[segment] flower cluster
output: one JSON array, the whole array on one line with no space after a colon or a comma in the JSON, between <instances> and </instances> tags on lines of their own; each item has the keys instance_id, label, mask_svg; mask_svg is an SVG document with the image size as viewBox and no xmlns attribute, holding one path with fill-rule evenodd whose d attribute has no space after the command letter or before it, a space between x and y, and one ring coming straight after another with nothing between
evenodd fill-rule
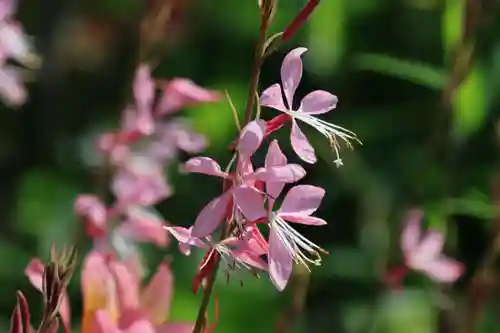
<instances>
[{"instance_id":1,"label":"flower cluster","mask_svg":"<svg viewBox=\"0 0 500 333\"><path fill-rule=\"evenodd\" d=\"M17 67L7 64L8 59L12 59L29 68L34 68L38 67L40 61L37 55L34 53L32 44L30 40L25 34L20 24L15 20L14 15L17 9L17 0L0 0L0 96L4 102L10 106L17 106L23 104L27 98L27 93L22 82L22 76L23 72Z\"/></svg>"},{"instance_id":2,"label":"flower cluster","mask_svg":"<svg viewBox=\"0 0 500 333\"><path fill-rule=\"evenodd\" d=\"M296 231L289 223L319 226L327 224L323 219L311 216L318 208L325 194L325 189L311 185L295 185L287 191L278 209L276 202L284 191L286 185L298 182L307 174L300 164L289 163L276 140L269 141L264 166L255 167L252 157L270 135L287 123L291 124L291 145L299 157L307 163L315 163L316 157L314 149L298 125L299 121L310 125L327 138L336 154L336 164L341 165L339 139L350 145L352 140L357 140L354 133L315 117L336 108L337 97L325 91L320 90L314 91L305 96L297 109L293 109L293 98L302 76L302 64L301 55L307 50L301 47L293 50L285 57L281 69L281 84L272 85L260 95L261 106L277 109L281 114L267 121L258 119L249 122L240 132L235 149L235 154L230 164L225 170L214 160L208 157L195 157L185 163L184 170L191 173L199 173L223 178L224 190L221 195L213 199L203 208L191 228L165 227L179 241L180 251L188 255L191 245L207 251L198 274L195 287L207 277L217 262L215 254L224 260L228 269L239 267L267 271L278 291L284 289L290 277L294 263L319 265L321 261L320 252L327 252ZM213 241L213 233L221 228L221 241ZM261 232L259 225L267 226L267 241Z\"/></svg>"},{"instance_id":3,"label":"flower cluster","mask_svg":"<svg viewBox=\"0 0 500 333\"><path fill-rule=\"evenodd\" d=\"M133 85L134 104L129 106L124 110L122 128L118 131L104 134L99 138L97 147L104 155L113 171L111 189L116 201L108 208L96 195L82 194L75 201L75 213L84 218L87 232L95 241L95 249L109 250L108 246L111 240L112 248L120 254L130 255L130 242L151 242L161 247L167 246L168 235L163 228L165 221L154 210L152 206L172 195L172 189L167 180L164 173L166 166L175 161L179 149L192 153L202 151L206 145L204 137L194 132L188 122L181 118L165 119L186 106L197 103L219 101L219 93L201 88L188 79L174 79L166 83L159 98L155 97L156 87L148 66L143 65L138 68Z\"/></svg>"}]
</instances>

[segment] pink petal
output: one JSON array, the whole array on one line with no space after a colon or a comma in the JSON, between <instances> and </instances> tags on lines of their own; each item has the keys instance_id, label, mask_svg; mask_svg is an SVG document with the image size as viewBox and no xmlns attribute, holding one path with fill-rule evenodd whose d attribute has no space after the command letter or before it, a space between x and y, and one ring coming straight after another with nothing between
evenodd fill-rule
<instances>
[{"instance_id":1,"label":"pink petal","mask_svg":"<svg viewBox=\"0 0 500 333\"><path fill-rule=\"evenodd\" d=\"M262 92L260 99L260 105L271 108L276 109L283 112L288 110L283 101L281 86L278 84L274 84Z\"/></svg>"},{"instance_id":2,"label":"pink petal","mask_svg":"<svg viewBox=\"0 0 500 333\"><path fill-rule=\"evenodd\" d=\"M221 96L219 93L214 91L205 89L199 86L189 79L184 79L178 78L170 81L167 85L159 101L157 109L158 111L158 115L166 115L171 114L186 106L201 103L216 102L220 100Z\"/></svg>"},{"instance_id":3,"label":"pink petal","mask_svg":"<svg viewBox=\"0 0 500 333\"><path fill-rule=\"evenodd\" d=\"M3 22L0 26L0 44L4 52L10 57L15 59L21 63L27 65L33 65L33 62L36 57L33 53L32 48L32 44L28 37L23 30L22 26L18 22L14 23L10 22L9 23Z\"/></svg>"},{"instance_id":4,"label":"pink petal","mask_svg":"<svg viewBox=\"0 0 500 333\"><path fill-rule=\"evenodd\" d=\"M133 91L137 109L136 126L142 133L149 135L153 133L154 129L154 122L152 114L152 107L154 100L154 96L155 90L154 83L149 66L145 64L143 64L137 69L133 85Z\"/></svg>"},{"instance_id":5,"label":"pink petal","mask_svg":"<svg viewBox=\"0 0 500 333\"><path fill-rule=\"evenodd\" d=\"M223 172L219 164L214 160L208 157L195 157L190 159L185 163L183 168L186 172L193 173L198 173L216 176L223 177L228 177L227 173Z\"/></svg>"},{"instance_id":6,"label":"pink petal","mask_svg":"<svg viewBox=\"0 0 500 333\"><path fill-rule=\"evenodd\" d=\"M79 195L75 201L74 206L75 214L85 218L87 223L88 223L87 230L92 236L98 236L104 234L107 228L107 211L105 206L102 202L97 196L91 195Z\"/></svg>"},{"instance_id":7,"label":"pink petal","mask_svg":"<svg viewBox=\"0 0 500 333\"><path fill-rule=\"evenodd\" d=\"M198 238L192 236L192 227L188 229L181 227L165 227L166 230L176 238L179 243L179 251L185 255L190 255L190 247L193 246L206 249L207 245L203 241Z\"/></svg>"},{"instance_id":8,"label":"pink petal","mask_svg":"<svg viewBox=\"0 0 500 333\"><path fill-rule=\"evenodd\" d=\"M448 283L456 281L464 272L464 266L460 262L446 258L442 257L439 259L434 261L427 266L424 271L430 278L438 282L443 282Z\"/></svg>"},{"instance_id":9,"label":"pink petal","mask_svg":"<svg viewBox=\"0 0 500 333\"><path fill-rule=\"evenodd\" d=\"M279 166L267 168L260 168L255 172L254 177L258 180L265 181L266 183L270 182L287 183L292 183L298 181L303 178L306 174L305 169L301 166L297 164L288 164L284 166Z\"/></svg>"},{"instance_id":10,"label":"pink petal","mask_svg":"<svg viewBox=\"0 0 500 333\"><path fill-rule=\"evenodd\" d=\"M420 230L421 226L420 225L423 214L420 210L415 209L409 211L406 215L405 220L405 224L401 234L400 243L401 248L405 254L412 251L419 245L421 234Z\"/></svg>"},{"instance_id":11,"label":"pink petal","mask_svg":"<svg viewBox=\"0 0 500 333\"><path fill-rule=\"evenodd\" d=\"M108 314L105 310L97 310L94 315L93 322L92 333L122 333L122 331L116 327L116 326L112 321Z\"/></svg>"},{"instance_id":12,"label":"pink petal","mask_svg":"<svg viewBox=\"0 0 500 333\"><path fill-rule=\"evenodd\" d=\"M20 76L18 72L8 67L0 68L0 82L3 82L0 86L0 95L3 101L10 107L14 106L18 106L24 104L28 97L27 92L23 84L22 84Z\"/></svg>"},{"instance_id":13,"label":"pink petal","mask_svg":"<svg viewBox=\"0 0 500 333\"><path fill-rule=\"evenodd\" d=\"M279 214L280 217L287 221L296 223L305 224L303 225L320 226L325 225L328 223L326 221L320 218L315 217L311 216L307 216L298 214Z\"/></svg>"},{"instance_id":14,"label":"pink petal","mask_svg":"<svg viewBox=\"0 0 500 333\"><path fill-rule=\"evenodd\" d=\"M291 134L290 138L292 147L298 156L304 161L308 163L313 164L317 161L314 148L312 147L307 138L301 130L297 124L296 120L292 120Z\"/></svg>"},{"instance_id":15,"label":"pink petal","mask_svg":"<svg viewBox=\"0 0 500 333\"><path fill-rule=\"evenodd\" d=\"M190 123L178 119L174 122L170 122L171 128L169 129L173 132L178 149L179 148L189 153L198 153L204 150L207 146L207 141L205 137L195 131Z\"/></svg>"},{"instance_id":16,"label":"pink petal","mask_svg":"<svg viewBox=\"0 0 500 333\"><path fill-rule=\"evenodd\" d=\"M319 206L325 194L325 190L322 188L310 185L297 185L290 189L285 197L281 206L277 213L281 216L286 214L308 216L315 212Z\"/></svg>"},{"instance_id":17,"label":"pink petal","mask_svg":"<svg viewBox=\"0 0 500 333\"><path fill-rule=\"evenodd\" d=\"M283 291L291 275L293 266L293 259L290 253L286 248L283 243L281 239L276 232L275 228L270 228L269 235L269 252L268 256L269 266L269 275L271 280L278 290Z\"/></svg>"},{"instance_id":18,"label":"pink petal","mask_svg":"<svg viewBox=\"0 0 500 333\"><path fill-rule=\"evenodd\" d=\"M28 265L24 272L34 287L41 292L42 291L43 279L44 265L41 261L40 259L36 258L31 260Z\"/></svg>"},{"instance_id":19,"label":"pink petal","mask_svg":"<svg viewBox=\"0 0 500 333\"><path fill-rule=\"evenodd\" d=\"M288 108L292 110L293 104L293 98L296 90L301 80L302 76L303 67L301 55L308 50L303 47L299 47L289 52L283 61L281 69L281 78L283 86L284 94L286 98L288 104Z\"/></svg>"},{"instance_id":20,"label":"pink petal","mask_svg":"<svg viewBox=\"0 0 500 333\"><path fill-rule=\"evenodd\" d=\"M322 114L328 112L336 107L338 100L336 96L326 91L321 90L317 90L308 94L302 99L301 104L299 110L306 113L313 114Z\"/></svg>"},{"instance_id":21,"label":"pink petal","mask_svg":"<svg viewBox=\"0 0 500 333\"><path fill-rule=\"evenodd\" d=\"M131 272L127 266L124 263L115 261L110 263L109 267L112 274L116 282L117 293L119 306L121 311L131 308L137 308L139 305L139 282L136 275Z\"/></svg>"},{"instance_id":22,"label":"pink petal","mask_svg":"<svg viewBox=\"0 0 500 333\"><path fill-rule=\"evenodd\" d=\"M266 131L266 122L263 120L255 120L247 124L242 130L239 139L238 146L238 150L246 159L252 156L260 146L265 135Z\"/></svg>"},{"instance_id":23,"label":"pink petal","mask_svg":"<svg viewBox=\"0 0 500 333\"><path fill-rule=\"evenodd\" d=\"M17 9L18 1L16 0L3 0L1 1L0 2L0 21L6 20L7 19L11 17Z\"/></svg>"},{"instance_id":24,"label":"pink petal","mask_svg":"<svg viewBox=\"0 0 500 333\"><path fill-rule=\"evenodd\" d=\"M147 320L143 318L132 323L129 327L124 330L124 333L157 333L157 331L153 325Z\"/></svg>"},{"instance_id":25,"label":"pink petal","mask_svg":"<svg viewBox=\"0 0 500 333\"><path fill-rule=\"evenodd\" d=\"M439 256L443 248L445 239L443 233L439 231L435 230L428 230L425 235L423 239L418 247L418 251L419 259L423 261L429 261L434 259Z\"/></svg>"},{"instance_id":26,"label":"pink petal","mask_svg":"<svg viewBox=\"0 0 500 333\"><path fill-rule=\"evenodd\" d=\"M209 202L202 210L197 217L192 230L192 236L199 238L207 236L211 234L222 222L226 215L228 207L230 203L232 196L232 191L226 191L225 193Z\"/></svg>"},{"instance_id":27,"label":"pink petal","mask_svg":"<svg viewBox=\"0 0 500 333\"><path fill-rule=\"evenodd\" d=\"M126 212L127 220L119 227L121 231L130 238L142 242L151 242L160 247L164 247L168 245L168 239L166 230L164 228L165 221L156 213L152 211L152 208L148 208L135 205L128 207Z\"/></svg>"},{"instance_id":28,"label":"pink petal","mask_svg":"<svg viewBox=\"0 0 500 333\"><path fill-rule=\"evenodd\" d=\"M258 192L254 188L247 186L243 185L239 186L233 190L234 201L245 217L250 221L254 221L260 219L268 214L264 208L264 199L262 194Z\"/></svg>"},{"instance_id":29,"label":"pink petal","mask_svg":"<svg viewBox=\"0 0 500 333\"><path fill-rule=\"evenodd\" d=\"M172 322L165 324L158 327L156 333L190 333L192 332L194 328L194 324L190 323L183 323Z\"/></svg>"},{"instance_id":30,"label":"pink petal","mask_svg":"<svg viewBox=\"0 0 500 333\"><path fill-rule=\"evenodd\" d=\"M287 163L287 158L282 152L278 144L277 140L273 140L270 144L268 150L265 161L265 167L268 168L276 166L285 166ZM266 190L267 194L273 198L277 198L283 189L285 184L281 182L276 182L270 181L266 183Z\"/></svg>"},{"instance_id":31,"label":"pink petal","mask_svg":"<svg viewBox=\"0 0 500 333\"><path fill-rule=\"evenodd\" d=\"M173 276L169 267L166 263L162 263L158 267L157 271L142 293L140 301L141 307L147 314L152 323L159 325L165 321L169 317L171 303L173 298Z\"/></svg>"}]
</instances>

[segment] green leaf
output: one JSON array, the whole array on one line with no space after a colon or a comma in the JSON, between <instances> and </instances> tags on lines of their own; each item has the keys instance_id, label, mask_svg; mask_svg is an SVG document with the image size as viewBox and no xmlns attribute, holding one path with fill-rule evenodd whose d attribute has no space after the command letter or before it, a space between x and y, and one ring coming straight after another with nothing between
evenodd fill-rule
<instances>
[{"instance_id":1,"label":"green leaf","mask_svg":"<svg viewBox=\"0 0 500 333\"><path fill-rule=\"evenodd\" d=\"M440 90L444 87L447 79L446 71L442 69L433 67L429 65L412 61L404 60L381 54L359 54L353 58L354 67L360 70L368 70L409 81L413 83L425 86L431 89Z\"/></svg>"}]
</instances>

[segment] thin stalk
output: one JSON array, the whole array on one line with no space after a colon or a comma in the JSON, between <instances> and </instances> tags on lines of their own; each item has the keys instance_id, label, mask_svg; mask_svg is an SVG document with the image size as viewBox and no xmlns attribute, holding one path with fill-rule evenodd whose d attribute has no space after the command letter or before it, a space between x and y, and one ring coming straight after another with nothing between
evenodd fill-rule
<instances>
[{"instance_id":1,"label":"thin stalk","mask_svg":"<svg viewBox=\"0 0 500 333\"><path fill-rule=\"evenodd\" d=\"M252 117L256 93L259 81L264 49L267 33L268 23L265 19L261 24L258 41L255 48L250 85L249 87L247 101L244 113L244 120L241 126L243 127L251 121ZM210 302L212 292L221 260L220 255L216 253L214 267L208 279L207 284L203 291L203 297L199 308L193 333L202 333L205 326L205 315ZM221 233L220 239L222 240L226 238L230 232L229 223L225 223Z\"/></svg>"}]
</instances>

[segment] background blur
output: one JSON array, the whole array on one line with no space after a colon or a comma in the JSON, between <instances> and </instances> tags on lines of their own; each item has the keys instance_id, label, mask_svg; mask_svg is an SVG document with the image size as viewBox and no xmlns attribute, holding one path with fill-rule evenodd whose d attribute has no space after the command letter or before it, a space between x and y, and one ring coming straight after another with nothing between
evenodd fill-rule
<instances>
[{"instance_id":1,"label":"background blur","mask_svg":"<svg viewBox=\"0 0 500 333\"><path fill-rule=\"evenodd\" d=\"M285 52L297 46L305 46L305 76L298 95L320 88L337 94L340 103L328 119L357 133L364 145L344 152L344 168L336 169L325 141L311 132L320 160L309 168L305 182L327 188L327 194L318 214L329 222L328 226L303 230L309 237L329 251L322 267L315 268L310 278L299 272L286 293L277 293L267 278L256 279L249 274L235 275L227 286L222 275L216 289L220 300L220 320L216 333L274 332L279 318L295 322L296 332L405 332L409 333L466 331L464 322L481 313L478 332L492 332L500 330L500 309L494 273L485 288L467 288L475 269L479 266L495 232L493 191L498 174L500 83L500 5L495 0L323 0L299 34L267 60L263 68L261 89L279 80L279 68ZM46 61L35 82L29 85L31 100L20 110L1 110L0 115L0 291L0 331L6 331L18 288L26 292L34 307L39 296L22 272L31 257L47 258L51 242L66 244L78 241L81 255L91 246L83 241L81 223L73 216L73 200L78 193L95 191L93 140L98 133L117 126L136 64L138 45L138 23L144 5L139 0L105 0L48 1L23 0L18 17L35 40ZM258 24L256 1L230 0L204 1L178 1L183 15L165 31L166 46L154 76L158 78L188 77L204 87L229 91L239 110L244 106ZM447 253L467 264L467 274L454 286L438 290L426 277L410 273L402 290L389 292L379 280L386 270L401 261L397 240L405 210L418 205L426 210L426 223L447 232ZM177 194L156 208L173 224L190 225L201 207L220 190L220 184L208 177L179 174L176 167L167 170ZM229 107L222 103L187 109L183 112L211 142L207 154L225 163L230 157L226 148L236 132ZM147 262L153 267L165 257L172 256L176 282L172 319L195 320L199 299L191 293L191 280L200 257L182 258L174 245L166 252L145 246ZM306 0L280 0L273 28L276 32L285 28ZM70 286L74 322L78 323L81 306L78 275ZM283 147L292 161L295 155L286 144L289 129L282 129ZM273 111L264 110L263 117L269 119Z\"/></svg>"}]
</instances>

